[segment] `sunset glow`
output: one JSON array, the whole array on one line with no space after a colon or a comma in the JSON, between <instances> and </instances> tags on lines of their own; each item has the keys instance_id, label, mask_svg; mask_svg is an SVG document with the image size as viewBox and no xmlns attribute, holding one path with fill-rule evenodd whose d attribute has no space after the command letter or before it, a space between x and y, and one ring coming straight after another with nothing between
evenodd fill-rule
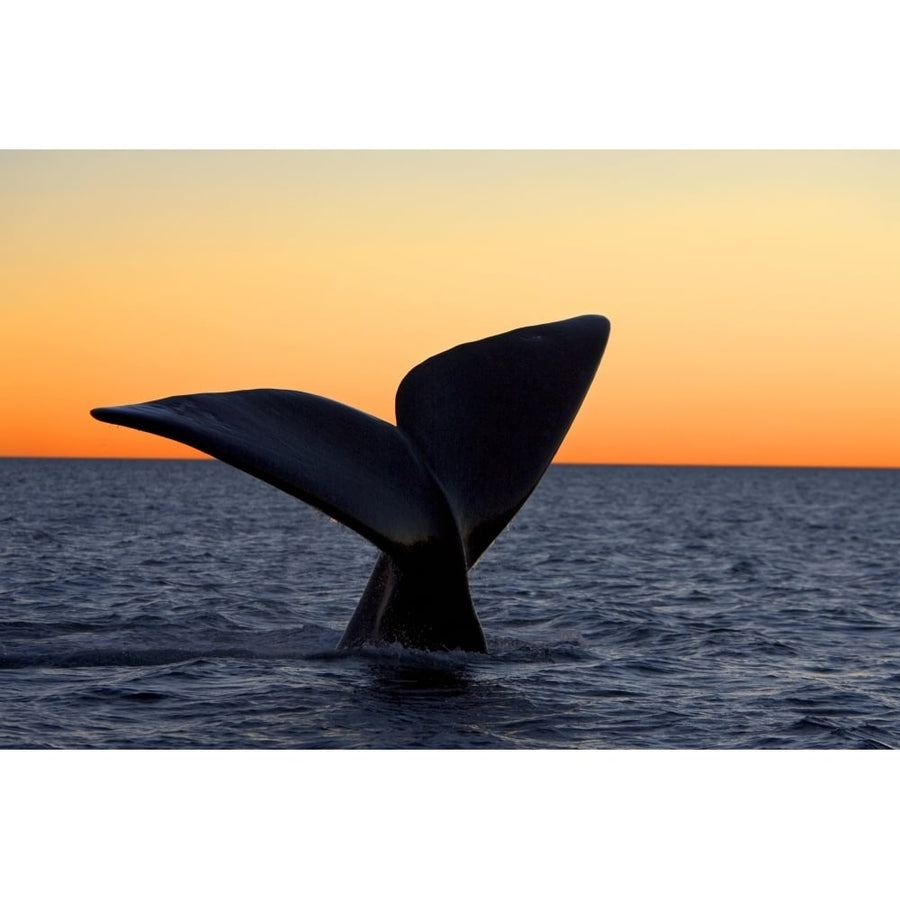
<instances>
[{"instance_id":1,"label":"sunset glow","mask_svg":"<svg viewBox=\"0 0 900 900\"><path fill-rule=\"evenodd\" d=\"M392 421L394 392L405 371L431 354L500 331L586 313L605 314L613 324L608 349L583 407L556 460L562 462L848 466L899 466L900 455L900 153L807 151L387 152L15 152L0 153L0 217L3 290L0 296L0 456L199 457L198 453L171 441L95 422L88 409L192 392L278 386L321 394Z\"/></svg>"}]
</instances>

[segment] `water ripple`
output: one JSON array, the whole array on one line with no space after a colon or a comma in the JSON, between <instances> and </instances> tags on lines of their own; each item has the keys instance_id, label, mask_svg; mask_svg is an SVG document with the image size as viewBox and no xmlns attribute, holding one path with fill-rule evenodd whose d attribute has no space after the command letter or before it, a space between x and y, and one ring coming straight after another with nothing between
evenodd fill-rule
<instances>
[{"instance_id":1,"label":"water ripple","mask_svg":"<svg viewBox=\"0 0 900 900\"><path fill-rule=\"evenodd\" d=\"M488 654L430 654L394 647L341 653L334 649L368 576L376 552L366 542L281 493L216 462L1 460L0 482L5 504L0 526L0 747L608 748L619 747L891 748L900 746L900 474L893 471L556 467L472 573L472 590L489 642Z\"/></svg>"}]
</instances>

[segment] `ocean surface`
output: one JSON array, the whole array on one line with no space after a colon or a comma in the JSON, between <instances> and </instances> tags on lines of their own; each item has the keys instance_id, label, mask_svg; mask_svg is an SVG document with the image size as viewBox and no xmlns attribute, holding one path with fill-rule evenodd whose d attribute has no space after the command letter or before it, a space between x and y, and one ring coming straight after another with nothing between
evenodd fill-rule
<instances>
[{"instance_id":1,"label":"ocean surface","mask_svg":"<svg viewBox=\"0 0 900 900\"><path fill-rule=\"evenodd\" d=\"M215 461L0 460L0 748L894 748L900 746L900 471L674 467L553 466L521 512L471 571L472 594L489 644L489 654L428 653L392 648L339 653L334 650L375 562L376 549L352 532L270 486Z\"/></svg>"}]
</instances>

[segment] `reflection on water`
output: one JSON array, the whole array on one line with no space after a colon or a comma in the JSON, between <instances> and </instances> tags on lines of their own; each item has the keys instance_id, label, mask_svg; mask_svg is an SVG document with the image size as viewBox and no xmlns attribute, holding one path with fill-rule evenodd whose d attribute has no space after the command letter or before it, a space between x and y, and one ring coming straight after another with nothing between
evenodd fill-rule
<instances>
[{"instance_id":1,"label":"reflection on water","mask_svg":"<svg viewBox=\"0 0 900 900\"><path fill-rule=\"evenodd\" d=\"M474 683L467 668L463 666L448 667L425 665L418 663L401 663L395 664L373 663L370 667L373 688L389 695L400 694L404 695L415 694L433 695L438 694L454 696L466 693Z\"/></svg>"}]
</instances>

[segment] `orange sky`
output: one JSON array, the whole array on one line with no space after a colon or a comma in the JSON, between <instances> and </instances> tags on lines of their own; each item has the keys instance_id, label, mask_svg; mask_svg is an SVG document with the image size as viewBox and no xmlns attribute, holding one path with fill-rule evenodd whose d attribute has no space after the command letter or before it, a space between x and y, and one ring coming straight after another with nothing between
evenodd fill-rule
<instances>
[{"instance_id":1,"label":"orange sky","mask_svg":"<svg viewBox=\"0 0 900 900\"><path fill-rule=\"evenodd\" d=\"M197 456L174 442L93 421L88 409L197 391L279 386L318 393L392 420L394 391L405 371L422 359L458 343L528 324L596 311L612 320L612 336L596 381L556 460L584 462L855 466L900 466L900 152L754 151L230 152L0 152L0 384L0 456Z\"/></svg>"}]
</instances>

